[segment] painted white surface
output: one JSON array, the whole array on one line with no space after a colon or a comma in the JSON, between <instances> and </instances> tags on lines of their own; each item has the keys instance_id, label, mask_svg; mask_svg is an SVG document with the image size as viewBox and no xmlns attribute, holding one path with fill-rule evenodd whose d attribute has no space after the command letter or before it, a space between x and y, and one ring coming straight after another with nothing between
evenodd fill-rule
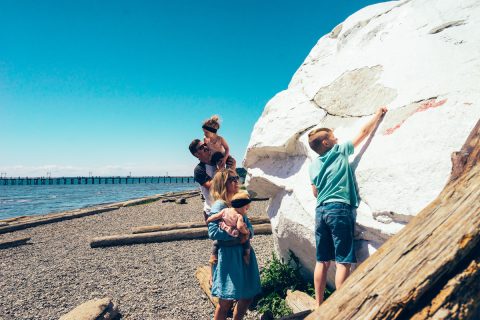
<instances>
[{"instance_id":1,"label":"painted white surface","mask_svg":"<svg viewBox=\"0 0 480 320\"><path fill-rule=\"evenodd\" d=\"M288 251L292 249L311 272L315 263L314 218L315 200L312 194L308 174L308 166L316 154L308 147L307 134L314 127L332 127L340 142L353 138L380 105L388 105L389 111L370 140L359 147L351 158L355 171L362 203L357 211L358 257L361 261L374 252L386 239L400 230L411 217L419 212L440 193L448 179L451 168L450 153L459 150L480 116L480 0L455 1L451 0L409 0L384 3L367 7L354 14L331 32L320 39L293 77L287 89L279 93L269 101L254 128L247 151L244 166L248 168L248 188L261 196L272 197L268 212L273 225L277 249L282 257L288 257Z\"/></svg>"}]
</instances>

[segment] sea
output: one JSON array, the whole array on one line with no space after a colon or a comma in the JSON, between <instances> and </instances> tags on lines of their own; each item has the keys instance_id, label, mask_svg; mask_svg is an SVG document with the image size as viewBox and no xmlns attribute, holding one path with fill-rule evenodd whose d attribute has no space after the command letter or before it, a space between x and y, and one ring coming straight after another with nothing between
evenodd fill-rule
<instances>
[{"instance_id":1,"label":"sea","mask_svg":"<svg viewBox=\"0 0 480 320\"><path fill-rule=\"evenodd\" d=\"M82 208L101 204L105 204L129 200L163 193L184 191L198 189L198 183L150 183L128 184L99 184L33 185L0 185L0 220L20 216L31 216Z\"/></svg>"}]
</instances>

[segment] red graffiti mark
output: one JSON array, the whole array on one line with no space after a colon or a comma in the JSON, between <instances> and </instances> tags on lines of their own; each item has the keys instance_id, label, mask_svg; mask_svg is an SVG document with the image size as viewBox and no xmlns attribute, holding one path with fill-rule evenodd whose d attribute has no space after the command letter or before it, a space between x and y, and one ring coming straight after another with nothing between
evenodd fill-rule
<instances>
[{"instance_id":1,"label":"red graffiti mark","mask_svg":"<svg viewBox=\"0 0 480 320\"><path fill-rule=\"evenodd\" d=\"M422 112L427 110L428 109L432 108L436 108L444 104L447 100L448 99L444 99L440 101L434 101L437 99L430 99L421 104L414 112L414 113L418 112Z\"/></svg>"},{"instance_id":2,"label":"red graffiti mark","mask_svg":"<svg viewBox=\"0 0 480 320\"><path fill-rule=\"evenodd\" d=\"M444 99L440 101L436 101L436 99L431 99L419 104L421 105L412 112L403 120L399 123L392 127L386 130L385 129L384 135L389 135L391 134L401 127L406 120L415 113L425 111L431 108L436 108L441 106L446 103L447 99Z\"/></svg>"},{"instance_id":3,"label":"red graffiti mark","mask_svg":"<svg viewBox=\"0 0 480 320\"><path fill-rule=\"evenodd\" d=\"M404 119L402 122L398 124L393 127L386 130L384 134L385 135L389 135L391 134L399 128L400 128L400 127L405 121Z\"/></svg>"}]
</instances>

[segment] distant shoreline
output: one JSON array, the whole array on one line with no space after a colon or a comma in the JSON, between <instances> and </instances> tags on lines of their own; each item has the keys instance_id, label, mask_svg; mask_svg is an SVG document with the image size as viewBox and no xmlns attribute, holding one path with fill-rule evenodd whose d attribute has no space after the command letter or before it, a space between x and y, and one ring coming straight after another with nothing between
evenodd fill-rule
<instances>
[{"instance_id":1,"label":"distant shoreline","mask_svg":"<svg viewBox=\"0 0 480 320\"><path fill-rule=\"evenodd\" d=\"M38 217L42 217L51 214L57 214L70 211L83 210L95 207L113 205L120 203L162 195L170 193L176 193L196 190L195 185L190 183L156 184L143 183L141 184L115 184L75 185L21 186L2 186L3 191L0 197L0 221L10 219L21 216Z\"/></svg>"}]
</instances>

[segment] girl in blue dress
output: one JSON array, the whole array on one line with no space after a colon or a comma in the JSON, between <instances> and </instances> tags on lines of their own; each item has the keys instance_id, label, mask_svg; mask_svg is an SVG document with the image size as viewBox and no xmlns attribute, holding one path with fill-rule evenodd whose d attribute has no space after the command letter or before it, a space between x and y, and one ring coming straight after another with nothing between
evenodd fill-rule
<instances>
[{"instance_id":1,"label":"girl in blue dress","mask_svg":"<svg viewBox=\"0 0 480 320\"><path fill-rule=\"evenodd\" d=\"M227 314L236 299L237 303L234 312L234 320L242 319L254 297L261 292L261 287L257 259L252 247L250 251L250 261L247 265L243 258L243 249L242 245L237 238L231 236L219 227L219 220L208 223L208 231L210 239L219 241L218 262L212 266L212 296L219 297L219 303L215 311L215 320L226 319ZM235 171L231 169L224 169L217 172L212 181L211 192L214 202L211 208L210 214L214 214L219 212L223 209L229 207L232 196L239 191L239 178ZM253 235L253 228L247 216L245 216L244 220L250 232L250 239Z\"/></svg>"}]
</instances>

